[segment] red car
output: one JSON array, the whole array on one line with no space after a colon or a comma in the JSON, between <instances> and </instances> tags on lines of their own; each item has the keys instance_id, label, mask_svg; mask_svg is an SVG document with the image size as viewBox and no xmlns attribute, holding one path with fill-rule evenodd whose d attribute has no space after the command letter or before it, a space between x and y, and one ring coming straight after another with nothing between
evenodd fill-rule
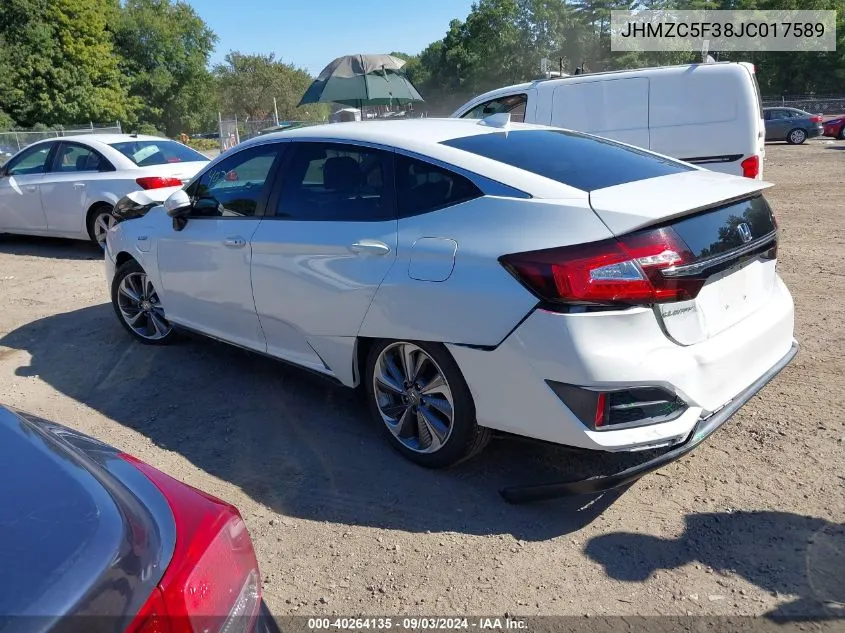
<instances>
[{"instance_id":1,"label":"red car","mask_svg":"<svg viewBox=\"0 0 845 633\"><path fill-rule=\"evenodd\" d=\"M845 115L842 115L824 122L823 127L823 136L836 138L841 140L845 140Z\"/></svg>"},{"instance_id":2,"label":"red car","mask_svg":"<svg viewBox=\"0 0 845 633\"><path fill-rule=\"evenodd\" d=\"M239 510L99 441L62 426L0 405L0 534L0 629L5 633L74 632L85 633L281 633L262 600L261 578L252 542Z\"/></svg>"}]
</instances>

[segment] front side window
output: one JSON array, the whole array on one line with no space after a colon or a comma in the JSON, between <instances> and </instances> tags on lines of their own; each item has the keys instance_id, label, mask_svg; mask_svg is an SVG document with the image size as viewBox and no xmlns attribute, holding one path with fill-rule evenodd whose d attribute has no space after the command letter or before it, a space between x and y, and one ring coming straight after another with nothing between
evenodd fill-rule
<instances>
[{"instance_id":1,"label":"front side window","mask_svg":"<svg viewBox=\"0 0 845 633\"><path fill-rule=\"evenodd\" d=\"M386 177L386 161L390 155L380 150L352 145L333 143L294 142L292 148L293 154L284 177L284 184L275 215L281 219L315 221L377 221L393 219L395 215Z\"/></svg>"},{"instance_id":2,"label":"front side window","mask_svg":"<svg viewBox=\"0 0 845 633\"><path fill-rule=\"evenodd\" d=\"M10 176L17 175L29 175L42 174L47 171L47 159L55 143L47 143L23 150L25 151L10 161L6 169L6 174Z\"/></svg>"},{"instance_id":3,"label":"front side window","mask_svg":"<svg viewBox=\"0 0 845 633\"><path fill-rule=\"evenodd\" d=\"M265 195L269 177L280 150L280 144L274 143L250 148L235 153L211 167L189 186L188 192L192 200L192 207L191 217L251 217L259 215L259 210Z\"/></svg>"},{"instance_id":4,"label":"front side window","mask_svg":"<svg viewBox=\"0 0 845 633\"><path fill-rule=\"evenodd\" d=\"M64 173L69 172L78 172L101 171L109 170L111 166L95 151L82 145L62 143L56 157L53 169L58 172Z\"/></svg>"},{"instance_id":5,"label":"front side window","mask_svg":"<svg viewBox=\"0 0 845 633\"><path fill-rule=\"evenodd\" d=\"M461 116L461 118L476 119L482 119L492 115L506 112L511 114L511 121L516 122L524 122L527 100L527 94L522 94L510 95L491 100L476 106Z\"/></svg>"},{"instance_id":6,"label":"front side window","mask_svg":"<svg viewBox=\"0 0 845 633\"><path fill-rule=\"evenodd\" d=\"M140 167L144 167L185 162L208 162L208 158L202 154L178 142L162 139L164 140L137 140L120 142L111 144L112 147L120 152Z\"/></svg>"},{"instance_id":7,"label":"front side window","mask_svg":"<svg viewBox=\"0 0 845 633\"><path fill-rule=\"evenodd\" d=\"M399 217L409 217L451 206L482 196L483 194L473 183L463 176L448 170L420 160L398 155L396 159L396 195Z\"/></svg>"}]
</instances>

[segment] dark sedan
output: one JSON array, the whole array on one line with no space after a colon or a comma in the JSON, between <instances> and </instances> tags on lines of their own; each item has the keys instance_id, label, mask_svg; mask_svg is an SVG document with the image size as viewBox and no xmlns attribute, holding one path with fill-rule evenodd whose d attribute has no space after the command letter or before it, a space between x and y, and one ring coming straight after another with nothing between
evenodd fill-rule
<instances>
[{"instance_id":1,"label":"dark sedan","mask_svg":"<svg viewBox=\"0 0 845 633\"><path fill-rule=\"evenodd\" d=\"M809 138L820 136L823 132L822 115L815 115L795 108L779 107L763 108L766 135L764 139L768 142L773 141L785 141L790 144L802 144Z\"/></svg>"},{"instance_id":2,"label":"dark sedan","mask_svg":"<svg viewBox=\"0 0 845 633\"><path fill-rule=\"evenodd\" d=\"M38 633L42 631L160 633L277 630L261 599L261 580L253 546L237 508L182 483L136 459L98 441L61 426L0 406L0 466L3 482L0 492L0 523L3 527L0 549L0 631Z\"/></svg>"}]
</instances>

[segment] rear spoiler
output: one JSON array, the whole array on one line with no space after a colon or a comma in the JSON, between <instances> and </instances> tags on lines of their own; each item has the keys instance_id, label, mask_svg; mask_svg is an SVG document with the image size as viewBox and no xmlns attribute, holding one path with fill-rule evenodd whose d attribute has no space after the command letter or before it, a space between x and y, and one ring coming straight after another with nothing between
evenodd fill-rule
<instances>
[{"instance_id":1,"label":"rear spoiler","mask_svg":"<svg viewBox=\"0 0 845 633\"><path fill-rule=\"evenodd\" d=\"M627 183L593 191L589 195L590 205L614 235L620 235L654 224L749 197L773 186L773 183L738 176L732 177L702 169ZM660 180L662 185L660 198L654 195L656 180Z\"/></svg>"}]
</instances>

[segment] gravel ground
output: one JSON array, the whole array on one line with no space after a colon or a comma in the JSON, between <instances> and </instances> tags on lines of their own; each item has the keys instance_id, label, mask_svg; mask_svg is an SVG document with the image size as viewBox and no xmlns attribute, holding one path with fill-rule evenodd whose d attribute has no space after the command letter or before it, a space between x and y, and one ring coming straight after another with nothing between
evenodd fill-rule
<instances>
[{"instance_id":1,"label":"gravel ground","mask_svg":"<svg viewBox=\"0 0 845 633\"><path fill-rule=\"evenodd\" d=\"M447 472L428 472L405 462L384 443L354 394L270 360L196 337L168 349L135 345L118 324L111 309L98 250L79 242L0 236L0 400L89 433L241 508L255 542L269 607L276 614L410 614L735 615L770 614L807 616L845 613L845 359L845 327L840 313L845 289L845 189L841 184L845 144L816 140L803 146L769 145L765 169L767 179L777 184L769 195L782 229L779 270L795 296L801 353L787 369L727 425L692 454L620 492L514 508L500 501L498 487L587 472L597 464L588 458L554 448L515 441L496 440L479 459Z\"/></svg>"}]
</instances>

